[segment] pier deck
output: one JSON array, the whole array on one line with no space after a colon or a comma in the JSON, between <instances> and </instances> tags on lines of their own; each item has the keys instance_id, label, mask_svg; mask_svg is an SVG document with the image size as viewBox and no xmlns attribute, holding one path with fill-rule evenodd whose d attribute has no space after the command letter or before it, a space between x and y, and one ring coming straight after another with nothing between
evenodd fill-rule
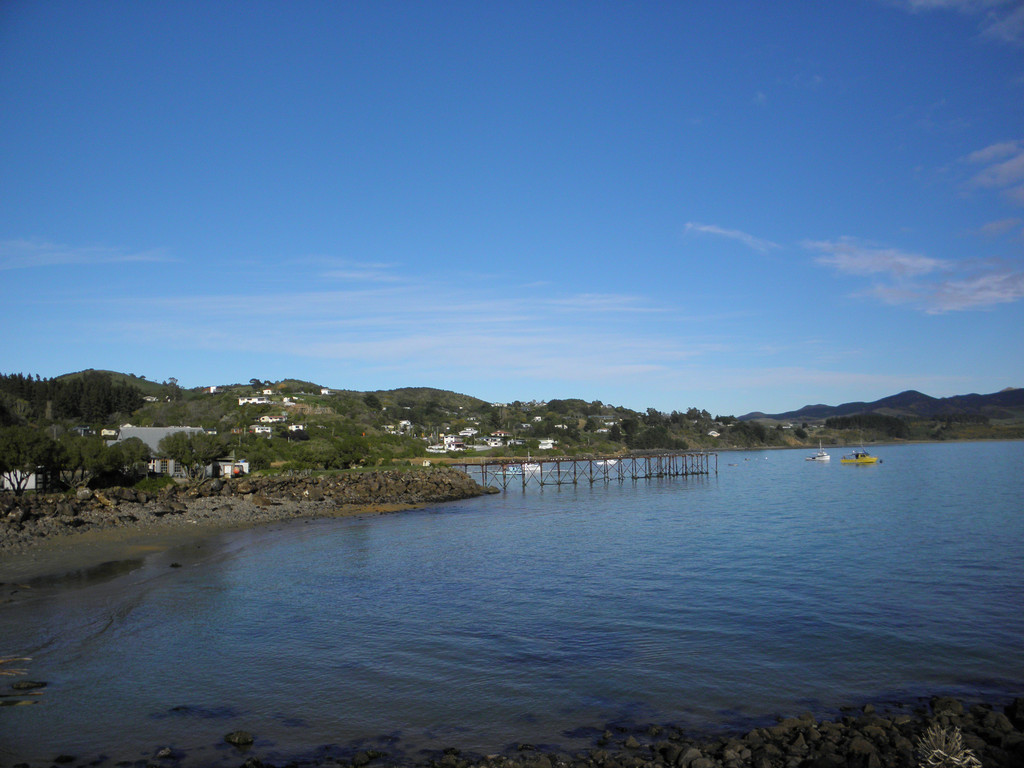
<instances>
[{"instance_id":1,"label":"pier deck","mask_svg":"<svg viewBox=\"0 0 1024 768\"><path fill-rule=\"evenodd\" d=\"M476 462L451 463L452 467L462 470L481 485L506 489L511 486L544 485L559 485L634 480L654 478L717 474L717 454L702 452L576 458L570 457L525 459L483 460Z\"/></svg>"}]
</instances>

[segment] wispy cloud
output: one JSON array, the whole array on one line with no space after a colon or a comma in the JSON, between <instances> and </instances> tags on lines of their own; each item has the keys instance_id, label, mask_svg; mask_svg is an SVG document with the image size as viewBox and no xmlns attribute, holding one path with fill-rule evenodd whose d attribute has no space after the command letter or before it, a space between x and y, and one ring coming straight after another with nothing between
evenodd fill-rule
<instances>
[{"instance_id":1,"label":"wispy cloud","mask_svg":"<svg viewBox=\"0 0 1024 768\"><path fill-rule=\"evenodd\" d=\"M1005 270L976 275L960 280L948 281L938 285L931 299L931 306L928 311L933 313L989 307L997 304L1010 303L1024 298L1024 271Z\"/></svg>"},{"instance_id":2,"label":"wispy cloud","mask_svg":"<svg viewBox=\"0 0 1024 768\"><path fill-rule=\"evenodd\" d=\"M883 0L884 2L908 9L913 12L948 11L958 12L966 16L977 18L980 32L983 37L1010 43L1019 43L1024 41L1024 7L1016 0Z\"/></svg>"},{"instance_id":3,"label":"wispy cloud","mask_svg":"<svg viewBox=\"0 0 1024 768\"><path fill-rule=\"evenodd\" d=\"M816 261L846 274L875 277L880 281L855 295L872 297L890 305L910 306L930 314L989 308L999 304L1011 303L1024 298L1024 271L1019 265L1000 262L957 262L936 259L895 249L864 245L851 238L843 238L837 241L804 243L809 249L825 252Z\"/></svg>"},{"instance_id":4,"label":"wispy cloud","mask_svg":"<svg viewBox=\"0 0 1024 768\"><path fill-rule=\"evenodd\" d=\"M986 223L979 229L979 233L986 237L996 237L1011 231L1021 226L1024 222L1018 218L1008 218Z\"/></svg>"},{"instance_id":5,"label":"wispy cloud","mask_svg":"<svg viewBox=\"0 0 1024 768\"><path fill-rule=\"evenodd\" d=\"M759 252L766 252L781 246L768 240L759 238L741 231L727 229L714 225L703 224L694 222L687 222L685 229L686 233L692 232L735 240Z\"/></svg>"},{"instance_id":6,"label":"wispy cloud","mask_svg":"<svg viewBox=\"0 0 1024 768\"><path fill-rule=\"evenodd\" d=\"M1024 206L1024 141L1013 141L996 143L972 153L965 158L968 163L983 166L971 179L971 183L974 187L1000 190L1014 203Z\"/></svg>"},{"instance_id":7,"label":"wispy cloud","mask_svg":"<svg viewBox=\"0 0 1024 768\"><path fill-rule=\"evenodd\" d=\"M31 239L0 241L0 270L26 269L59 266L91 266L99 264L137 262L161 262L174 260L159 251L133 252L101 246L69 246Z\"/></svg>"},{"instance_id":8,"label":"wispy cloud","mask_svg":"<svg viewBox=\"0 0 1024 768\"><path fill-rule=\"evenodd\" d=\"M1024 6L1019 5L1007 13L995 16L987 21L982 32L989 37L1007 42L1013 42L1018 43L1024 40Z\"/></svg>"},{"instance_id":9,"label":"wispy cloud","mask_svg":"<svg viewBox=\"0 0 1024 768\"><path fill-rule=\"evenodd\" d=\"M642 296L610 293L480 298L472 288L420 283L379 286L362 290L327 290L265 296L167 296L148 300L124 298L111 303L121 305L120 317L145 314L147 325L167 330L165 339L148 338L173 346L184 340L213 349L229 341L235 351L271 352L371 366L379 370L412 369L450 376L493 375L569 379L628 378L667 370L678 361L704 355L719 348L707 342L652 332L646 317L658 312L672 324L672 311ZM104 334L121 333L131 338L139 330L120 323L104 329ZM216 329L246 327L244 338L219 336Z\"/></svg>"},{"instance_id":10,"label":"wispy cloud","mask_svg":"<svg viewBox=\"0 0 1024 768\"><path fill-rule=\"evenodd\" d=\"M861 243L852 238L845 237L835 241L808 241L804 246L825 253L816 259L819 263L834 267L842 272L859 275L886 274L900 278L927 274L948 267L948 262L891 248L883 248Z\"/></svg>"}]
</instances>

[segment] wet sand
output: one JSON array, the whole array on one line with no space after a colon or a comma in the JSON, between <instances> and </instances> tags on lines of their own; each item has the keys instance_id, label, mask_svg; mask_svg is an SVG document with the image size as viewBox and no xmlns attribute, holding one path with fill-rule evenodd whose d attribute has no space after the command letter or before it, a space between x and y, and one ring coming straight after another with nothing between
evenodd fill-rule
<instances>
[{"instance_id":1,"label":"wet sand","mask_svg":"<svg viewBox=\"0 0 1024 768\"><path fill-rule=\"evenodd\" d=\"M206 500L188 502L189 511L183 515L146 519L130 524L68 532L34 539L26 546L0 551L0 598L12 588L30 581L51 581L114 563L140 560L172 549L197 543L223 532L242 530L291 520L369 516L398 512L422 506L413 504L336 505L328 503L284 503L261 507L248 502L236 501L230 505L220 504L215 507Z\"/></svg>"}]
</instances>

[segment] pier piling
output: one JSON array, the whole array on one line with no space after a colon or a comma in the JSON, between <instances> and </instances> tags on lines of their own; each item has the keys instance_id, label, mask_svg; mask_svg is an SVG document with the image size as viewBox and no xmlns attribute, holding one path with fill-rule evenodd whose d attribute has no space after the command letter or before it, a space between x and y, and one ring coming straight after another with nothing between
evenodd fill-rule
<instances>
[{"instance_id":1,"label":"pier piling","mask_svg":"<svg viewBox=\"0 0 1024 768\"><path fill-rule=\"evenodd\" d=\"M511 486L521 486L524 490L529 485L575 485L583 482L594 483L669 477L717 474L717 454L702 452L577 458L500 459L453 463L452 467L463 471L481 485L496 487L506 490Z\"/></svg>"}]
</instances>

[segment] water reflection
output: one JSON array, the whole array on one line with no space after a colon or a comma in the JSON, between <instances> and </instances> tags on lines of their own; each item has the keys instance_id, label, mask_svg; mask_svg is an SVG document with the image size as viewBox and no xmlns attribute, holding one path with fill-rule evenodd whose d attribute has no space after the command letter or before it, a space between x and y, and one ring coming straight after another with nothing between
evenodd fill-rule
<instances>
[{"instance_id":1,"label":"water reflection","mask_svg":"<svg viewBox=\"0 0 1024 768\"><path fill-rule=\"evenodd\" d=\"M5 583L0 581L0 602L8 602L16 596L21 597L36 592L58 589L76 589L94 586L126 575L142 567L144 563L142 557L104 562L100 564L55 574L31 577L22 581Z\"/></svg>"}]
</instances>

